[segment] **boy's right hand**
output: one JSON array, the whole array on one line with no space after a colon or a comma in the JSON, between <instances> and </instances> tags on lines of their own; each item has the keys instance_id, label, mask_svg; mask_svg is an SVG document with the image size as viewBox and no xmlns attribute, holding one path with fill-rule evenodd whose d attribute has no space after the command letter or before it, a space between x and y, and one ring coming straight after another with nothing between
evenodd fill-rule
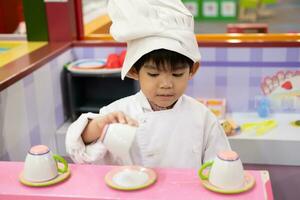
<instances>
[{"instance_id":1,"label":"boy's right hand","mask_svg":"<svg viewBox=\"0 0 300 200\"><path fill-rule=\"evenodd\" d=\"M100 130L104 130L102 129L106 126L105 125L113 123L118 123L127 124L133 126L138 126L138 122L127 115L120 111L116 112L113 112L103 116L95 119Z\"/></svg>"},{"instance_id":2,"label":"boy's right hand","mask_svg":"<svg viewBox=\"0 0 300 200\"><path fill-rule=\"evenodd\" d=\"M82 138L85 144L89 144L89 143L93 142L99 138L101 138L102 133L105 126L112 123L118 123L127 124L133 126L138 126L138 122L130 117L124 114L123 112L119 111L117 112L113 112L103 116L95 118L89 122L82 134Z\"/></svg>"}]
</instances>

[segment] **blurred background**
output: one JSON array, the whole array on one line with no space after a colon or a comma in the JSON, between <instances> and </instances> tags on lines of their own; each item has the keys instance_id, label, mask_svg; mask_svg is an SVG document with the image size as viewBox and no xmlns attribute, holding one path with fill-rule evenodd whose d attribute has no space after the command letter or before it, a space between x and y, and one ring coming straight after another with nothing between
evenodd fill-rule
<instances>
[{"instance_id":1,"label":"blurred background","mask_svg":"<svg viewBox=\"0 0 300 200\"><path fill-rule=\"evenodd\" d=\"M242 30L233 29L230 29L230 25L241 24L251 26L260 27L260 30L252 29L243 30L245 32L253 32L286 33L295 33L300 32L300 0L183 0L183 2L186 6L193 14L195 18L195 32L199 34L204 33L218 33L237 32ZM0 34L11 34L25 38L26 28L24 21L22 5L22 0L0 0ZM107 13L106 8L108 0L81 0L82 5L83 21L86 30L91 23L94 27L98 25L103 26L103 20L107 20ZM102 29L106 33L108 29ZM99 29L97 33L102 32Z\"/></svg>"}]
</instances>

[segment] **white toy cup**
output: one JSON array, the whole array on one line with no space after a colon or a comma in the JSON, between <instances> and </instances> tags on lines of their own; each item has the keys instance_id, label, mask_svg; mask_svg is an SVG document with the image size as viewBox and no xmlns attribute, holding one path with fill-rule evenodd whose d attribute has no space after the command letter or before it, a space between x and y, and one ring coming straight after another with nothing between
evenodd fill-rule
<instances>
[{"instance_id":1,"label":"white toy cup","mask_svg":"<svg viewBox=\"0 0 300 200\"><path fill-rule=\"evenodd\" d=\"M24 166L23 176L25 180L32 182L43 182L48 181L57 177L59 172L63 173L67 172L68 168L68 165L65 159L60 156L56 154L52 154L52 153L48 147L44 145L38 145L31 147L31 148L27 154L25 161ZM63 164L64 165L63 169L58 167L58 162Z\"/></svg>"},{"instance_id":2,"label":"white toy cup","mask_svg":"<svg viewBox=\"0 0 300 200\"><path fill-rule=\"evenodd\" d=\"M130 149L135 138L137 127L131 126L127 124L115 123L111 124L109 124L104 127L100 141L101 140L102 141L104 145L108 150L110 152L114 155L122 159L124 165L125 164L132 164L132 161L130 153Z\"/></svg>"},{"instance_id":3,"label":"white toy cup","mask_svg":"<svg viewBox=\"0 0 300 200\"><path fill-rule=\"evenodd\" d=\"M231 190L232 189L238 189L242 187L244 182L244 171L242 163L237 153L233 151L223 151L219 153L218 153L217 157L212 161L208 162L203 165L202 166L199 171L199 177L203 180L207 180L213 185L219 188ZM204 175L203 172L204 169L211 166L208 176Z\"/></svg>"}]
</instances>

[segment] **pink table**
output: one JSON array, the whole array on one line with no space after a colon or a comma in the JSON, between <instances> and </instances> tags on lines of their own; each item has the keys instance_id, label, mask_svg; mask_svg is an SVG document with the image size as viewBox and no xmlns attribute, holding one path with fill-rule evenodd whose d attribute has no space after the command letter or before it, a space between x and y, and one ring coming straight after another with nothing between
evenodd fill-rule
<instances>
[{"instance_id":1,"label":"pink table","mask_svg":"<svg viewBox=\"0 0 300 200\"><path fill-rule=\"evenodd\" d=\"M70 164L72 176L66 181L53 186L41 188L34 188L25 186L18 182L18 177L23 167L23 162L0 162L0 200L11 200L15 199L30 200L36 200L53 199L57 200L68 199L84 200L105 199L120 199L129 200L141 199L145 200L169 199L183 199L187 200L192 199L202 200L213 199L219 200L234 199L241 199L245 200L264 199L273 200L273 195L269 175L267 171L250 171L256 179L256 184L252 190L241 194L229 195L216 194L205 189L201 184L197 175L197 170L185 169L155 169L158 175L158 179L156 183L148 188L136 191L120 191L114 190L106 186L104 180L105 174L115 166L85 165L78 165Z\"/></svg>"}]
</instances>

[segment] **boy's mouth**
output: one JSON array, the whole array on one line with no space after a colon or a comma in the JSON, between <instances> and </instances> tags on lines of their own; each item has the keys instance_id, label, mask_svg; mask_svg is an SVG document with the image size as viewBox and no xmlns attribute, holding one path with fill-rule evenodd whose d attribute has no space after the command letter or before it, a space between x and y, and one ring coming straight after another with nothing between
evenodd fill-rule
<instances>
[{"instance_id":1,"label":"boy's mouth","mask_svg":"<svg viewBox=\"0 0 300 200\"><path fill-rule=\"evenodd\" d=\"M159 94L156 96L163 97L173 97L175 95L173 94Z\"/></svg>"},{"instance_id":2,"label":"boy's mouth","mask_svg":"<svg viewBox=\"0 0 300 200\"><path fill-rule=\"evenodd\" d=\"M175 96L174 94L159 94L158 96L157 94L157 98L161 101L164 102L168 102L173 100Z\"/></svg>"}]
</instances>

